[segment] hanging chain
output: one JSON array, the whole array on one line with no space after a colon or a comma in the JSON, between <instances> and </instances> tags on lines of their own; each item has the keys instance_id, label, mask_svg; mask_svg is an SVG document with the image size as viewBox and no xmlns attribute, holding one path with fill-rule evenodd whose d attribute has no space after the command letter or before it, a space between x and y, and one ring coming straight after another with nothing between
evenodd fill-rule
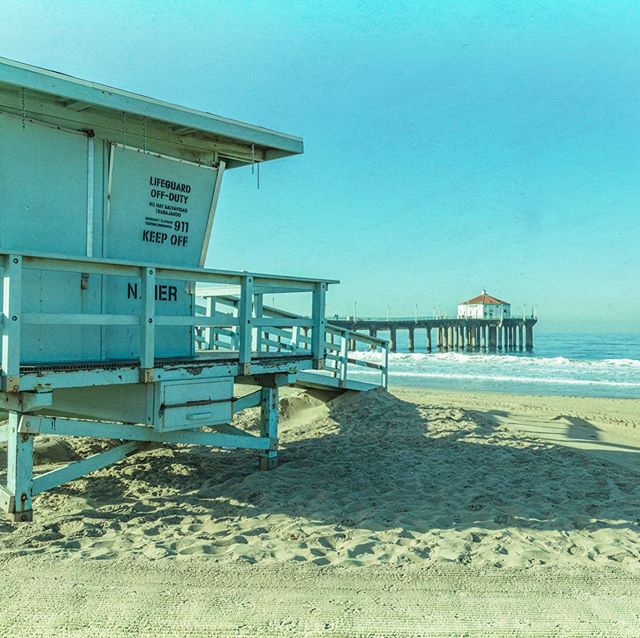
<instances>
[{"instance_id":1,"label":"hanging chain","mask_svg":"<svg viewBox=\"0 0 640 638\"><path fill-rule=\"evenodd\" d=\"M259 191L260 185L260 163L256 162L255 155L255 146L253 143L251 146L251 171L252 175L256 173L256 178L257 188Z\"/></svg>"},{"instance_id":2,"label":"hanging chain","mask_svg":"<svg viewBox=\"0 0 640 638\"><path fill-rule=\"evenodd\" d=\"M25 129L26 110L25 105L25 89L26 88L22 87L21 92L21 125L23 132Z\"/></svg>"},{"instance_id":3,"label":"hanging chain","mask_svg":"<svg viewBox=\"0 0 640 638\"><path fill-rule=\"evenodd\" d=\"M122 122L123 130L123 144L127 145L127 114L123 110L122 114L123 118Z\"/></svg>"},{"instance_id":4,"label":"hanging chain","mask_svg":"<svg viewBox=\"0 0 640 638\"><path fill-rule=\"evenodd\" d=\"M144 116L143 121L143 151L146 152L147 150L147 120L146 116Z\"/></svg>"}]
</instances>

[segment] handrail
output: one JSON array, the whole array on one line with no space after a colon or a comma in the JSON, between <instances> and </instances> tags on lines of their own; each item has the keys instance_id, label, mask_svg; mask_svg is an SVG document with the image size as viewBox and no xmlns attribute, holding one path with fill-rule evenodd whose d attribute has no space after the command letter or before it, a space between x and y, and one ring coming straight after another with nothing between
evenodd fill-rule
<instances>
[{"instance_id":1,"label":"handrail","mask_svg":"<svg viewBox=\"0 0 640 638\"><path fill-rule=\"evenodd\" d=\"M365 334L346 328L327 323L324 347L327 364L324 369L324 373L338 379L342 387L347 387L349 379L349 372L358 367L376 370L380 373L379 385L386 388L388 383L389 340L384 339ZM310 347L311 340L305 333L304 324L300 324L301 331L295 329L287 330L281 326L267 331L265 320L258 320L263 329L258 332L258 343L268 351L274 350L280 352L303 352ZM206 337L201 333L197 339L199 345L214 349L224 349L233 347L234 341L233 333L212 329ZM198 304L197 311L206 316L208 313L217 312L216 305L220 304L234 309L238 307L239 301L237 297L226 295L217 295L203 294L198 297L204 300L205 306ZM369 350L382 352L382 363L363 360L349 356L350 352L356 350L359 343L367 346ZM262 316L269 315L295 321L301 319L300 315L270 306L262 305L261 310ZM229 337L229 342L222 340L221 336Z\"/></svg>"},{"instance_id":2,"label":"handrail","mask_svg":"<svg viewBox=\"0 0 640 638\"><path fill-rule=\"evenodd\" d=\"M447 321L478 321L523 320L531 320L538 319L538 315L533 313L525 316L519 315L514 315L507 317L486 317L482 318L476 317L460 317L438 316L422 316L388 317L346 317L333 317L333 321L349 323L357 323L361 322L370 323L391 324L395 322L412 323L416 323L428 321L438 322Z\"/></svg>"},{"instance_id":3,"label":"handrail","mask_svg":"<svg viewBox=\"0 0 640 638\"><path fill-rule=\"evenodd\" d=\"M126 276L141 268L151 267L151 264L141 262L56 254L0 250L0 257L6 258L14 254L20 255L24 263L24 267L51 270L59 270L67 272L90 272L93 265L102 274L111 274L111 267L117 270L117 274ZM186 267L176 267L165 265L152 265L158 273L160 278L194 280L203 282L237 284L247 277L252 277L254 281L302 285L310 289L314 284L338 284L339 280L298 277L241 271ZM60 265L57 267L49 262Z\"/></svg>"}]
</instances>

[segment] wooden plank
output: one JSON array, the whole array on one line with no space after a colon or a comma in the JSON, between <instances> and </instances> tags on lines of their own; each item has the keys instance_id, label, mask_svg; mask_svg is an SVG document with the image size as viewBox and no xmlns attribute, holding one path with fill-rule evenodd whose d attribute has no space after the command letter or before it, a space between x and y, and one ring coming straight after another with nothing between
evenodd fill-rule
<instances>
[{"instance_id":1,"label":"wooden plank","mask_svg":"<svg viewBox=\"0 0 640 638\"><path fill-rule=\"evenodd\" d=\"M347 390L362 391L366 391L380 387L376 384L350 380L344 382L329 375L311 371L306 371L298 373L296 382L296 386L302 387L340 391Z\"/></svg>"},{"instance_id":2,"label":"wooden plank","mask_svg":"<svg viewBox=\"0 0 640 638\"><path fill-rule=\"evenodd\" d=\"M7 451L7 489L9 493L15 495L15 513L30 512L32 508L33 441L33 435L19 433L19 414L12 411L9 414Z\"/></svg>"},{"instance_id":3,"label":"wooden plank","mask_svg":"<svg viewBox=\"0 0 640 638\"><path fill-rule=\"evenodd\" d=\"M101 314L75 313L63 314L49 313L26 313L23 317L23 323L27 325L117 325L121 326L132 325L138 325L140 322L140 317L136 315Z\"/></svg>"},{"instance_id":4,"label":"wooden plank","mask_svg":"<svg viewBox=\"0 0 640 638\"><path fill-rule=\"evenodd\" d=\"M260 431L261 437L266 438L276 444L260 454L260 470L273 470L277 465L277 448L278 426L278 387L262 387L260 391L261 397L261 410Z\"/></svg>"},{"instance_id":5,"label":"wooden plank","mask_svg":"<svg viewBox=\"0 0 640 638\"><path fill-rule=\"evenodd\" d=\"M238 309L238 315L239 327L238 331L239 341L238 345L240 370L241 374L247 375L251 373L251 355L253 324L252 310L253 300L253 276L246 276L242 278L241 287L241 294Z\"/></svg>"},{"instance_id":6,"label":"wooden plank","mask_svg":"<svg viewBox=\"0 0 640 638\"><path fill-rule=\"evenodd\" d=\"M221 432L203 432L196 430L180 430L169 432L159 432L150 427L139 425L132 425L61 418L41 417L29 417L30 426L27 431L36 431L40 434L82 437L91 437L121 440L127 440L133 442L154 442L179 443L229 448L242 448L263 450L270 449L273 445L269 438L255 436L247 434L240 435ZM27 429L27 425L23 425L23 429Z\"/></svg>"},{"instance_id":7,"label":"wooden plank","mask_svg":"<svg viewBox=\"0 0 640 638\"><path fill-rule=\"evenodd\" d=\"M261 402L261 392L258 390L242 397L238 398L234 400L232 405L234 414L243 410L250 408L259 406Z\"/></svg>"},{"instance_id":8,"label":"wooden plank","mask_svg":"<svg viewBox=\"0 0 640 638\"><path fill-rule=\"evenodd\" d=\"M3 294L2 353L1 361L3 374L7 376L7 391L14 391L15 384L11 382L13 378L19 377L20 371L21 340L22 304L22 258L17 255L6 255L3 276Z\"/></svg>"},{"instance_id":9,"label":"wooden plank","mask_svg":"<svg viewBox=\"0 0 640 638\"><path fill-rule=\"evenodd\" d=\"M121 460L139 449L139 443L130 441L109 450L95 454L86 458L37 476L33 480L33 496L46 491L63 484L75 480L85 475L104 468Z\"/></svg>"},{"instance_id":10,"label":"wooden plank","mask_svg":"<svg viewBox=\"0 0 640 638\"><path fill-rule=\"evenodd\" d=\"M224 315L217 315L212 317L194 316L175 316L164 315L156 317L155 321L157 325L170 326L202 326L225 327L238 326L238 319Z\"/></svg>"},{"instance_id":11,"label":"wooden plank","mask_svg":"<svg viewBox=\"0 0 640 638\"><path fill-rule=\"evenodd\" d=\"M142 311L139 319L140 323L140 334L141 338L140 349L140 365L143 370L149 370L154 367L155 359L155 282L156 280L154 268L145 268L141 270L142 294ZM142 380L146 379L143 374Z\"/></svg>"},{"instance_id":12,"label":"wooden plank","mask_svg":"<svg viewBox=\"0 0 640 638\"><path fill-rule=\"evenodd\" d=\"M275 327L279 328L294 327L313 327L315 322L311 319L302 317L294 318L263 317L262 317L254 320L253 325L263 327Z\"/></svg>"},{"instance_id":13,"label":"wooden plank","mask_svg":"<svg viewBox=\"0 0 640 638\"><path fill-rule=\"evenodd\" d=\"M325 326L326 322L325 317L326 291L327 287L325 283L319 283L314 286L312 305L312 313L313 323L311 339L311 350L314 363L314 368L321 369L324 367L324 360L325 352L324 347L325 339Z\"/></svg>"},{"instance_id":14,"label":"wooden plank","mask_svg":"<svg viewBox=\"0 0 640 638\"><path fill-rule=\"evenodd\" d=\"M14 510L14 503L15 499L13 494L4 486L0 485L0 510L6 513Z\"/></svg>"}]
</instances>

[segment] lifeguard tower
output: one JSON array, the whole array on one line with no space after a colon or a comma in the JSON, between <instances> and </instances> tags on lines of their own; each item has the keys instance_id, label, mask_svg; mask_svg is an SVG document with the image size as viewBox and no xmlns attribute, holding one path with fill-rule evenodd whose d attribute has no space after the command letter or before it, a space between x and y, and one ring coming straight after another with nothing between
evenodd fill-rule
<instances>
[{"instance_id":1,"label":"lifeguard tower","mask_svg":"<svg viewBox=\"0 0 640 638\"><path fill-rule=\"evenodd\" d=\"M204 269L224 171L302 153L302 139L10 61L0 59L0 250L2 321L0 408L7 423L0 426L0 440L7 443L6 486L0 485L0 508L19 521L31 520L33 496L120 460L149 443L183 443L258 450L262 470L277 464L278 387L299 381L304 372L308 384L347 388L347 332L336 328L326 342L325 297L329 280ZM33 472L33 444L37 434L106 438L117 442L106 451L38 475ZM302 317L264 306L264 295L307 293L308 313ZM234 412L261 406L261 434L253 436L230 425ZM238 384L256 386L254 392L233 395ZM325 368L328 347L331 364L315 378L311 374Z\"/></svg>"}]
</instances>

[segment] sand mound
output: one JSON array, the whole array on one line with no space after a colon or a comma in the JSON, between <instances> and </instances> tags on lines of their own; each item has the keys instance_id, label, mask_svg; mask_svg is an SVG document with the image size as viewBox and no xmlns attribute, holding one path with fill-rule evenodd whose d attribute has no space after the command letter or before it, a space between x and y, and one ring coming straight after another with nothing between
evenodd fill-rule
<instances>
[{"instance_id":1,"label":"sand mound","mask_svg":"<svg viewBox=\"0 0 640 638\"><path fill-rule=\"evenodd\" d=\"M176 446L156 448L134 456L124 462L37 498L35 523L27 526L0 522L0 552L43 552L82 557L107 558L138 553L150 557L208 555L219 561L273 562L300 561L321 565L428 564L445 563L524 567L548 564L610 564L640 572L639 516L640 486L637 473L569 449L518 434L485 411L406 401L381 391L342 395L328 402L322 395L294 391L282 400L282 449L279 468L270 472L257 472L256 454L244 451L224 451ZM44 448L42 459L52 462L86 450L87 443L70 439ZM256 427L258 411L245 412L239 422L244 427Z\"/></svg>"}]
</instances>

